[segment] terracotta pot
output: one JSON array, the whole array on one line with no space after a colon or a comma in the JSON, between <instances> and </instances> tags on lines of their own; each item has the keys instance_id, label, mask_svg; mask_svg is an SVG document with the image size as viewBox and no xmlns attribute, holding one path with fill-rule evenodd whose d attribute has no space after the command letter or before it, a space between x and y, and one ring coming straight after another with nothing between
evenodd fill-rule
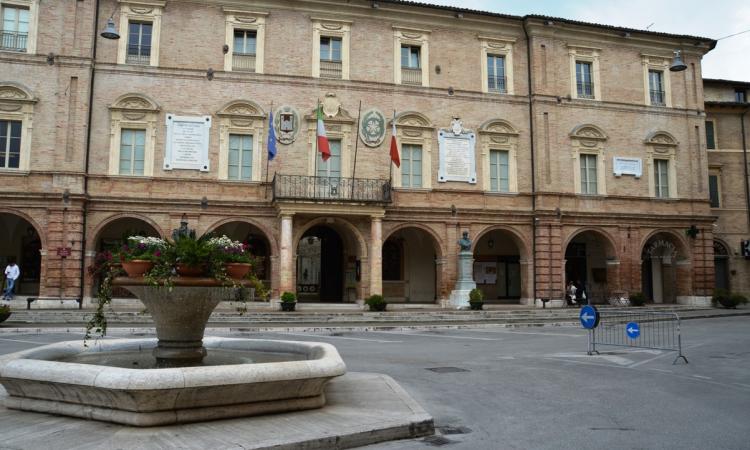
<instances>
[{"instance_id":1,"label":"terracotta pot","mask_svg":"<svg viewBox=\"0 0 750 450\"><path fill-rule=\"evenodd\" d=\"M205 270L205 266L192 266L178 263L176 266L176 271L178 275L185 277L199 277L203 274Z\"/></svg>"},{"instance_id":2,"label":"terracotta pot","mask_svg":"<svg viewBox=\"0 0 750 450\"><path fill-rule=\"evenodd\" d=\"M226 263L225 268L228 276L234 279L241 279L245 277L251 269L251 264L247 263Z\"/></svg>"},{"instance_id":3,"label":"terracotta pot","mask_svg":"<svg viewBox=\"0 0 750 450\"><path fill-rule=\"evenodd\" d=\"M153 262L144 260L134 260L130 261L122 261L122 266L125 271L129 277L133 278L142 277L145 273L153 268L154 264Z\"/></svg>"}]
</instances>

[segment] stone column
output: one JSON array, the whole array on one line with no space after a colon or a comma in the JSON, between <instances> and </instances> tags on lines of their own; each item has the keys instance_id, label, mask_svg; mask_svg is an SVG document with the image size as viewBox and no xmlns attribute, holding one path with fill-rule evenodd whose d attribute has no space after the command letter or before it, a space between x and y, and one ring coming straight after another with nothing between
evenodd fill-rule
<instances>
[{"instance_id":1,"label":"stone column","mask_svg":"<svg viewBox=\"0 0 750 450\"><path fill-rule=\"evenodd\" d=\"M370 284L369 295L383 295L382 286L382 219L379 217L371 217L371 224L370 251L369 259L370 265Z\"/></svg>"},{"instance_id":2,"label":"stone column","mask_svg":"<svg viewBox=\"0 0 750 450\"><path fill-rule=\"evenodd\" d=\"M293 230L293 214L281 214L281 240L279 260L279 288L280 294L286 291L295 292L293 272L294 274L294 250L292 230Z\"/></svg>"}]
</instances>

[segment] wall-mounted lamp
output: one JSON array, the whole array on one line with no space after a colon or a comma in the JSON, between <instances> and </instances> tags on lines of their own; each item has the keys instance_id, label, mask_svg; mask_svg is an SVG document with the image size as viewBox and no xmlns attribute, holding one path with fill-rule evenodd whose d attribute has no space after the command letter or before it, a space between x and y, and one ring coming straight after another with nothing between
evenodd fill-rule
<instances>
[{"instance_id":1,"label":"wall-mounted lamp","mask_svg":"<svg viewBox=\"0 0 750 450\"><path fill-rule=\"evenodd\" d=\"M70 201L70 191L67 189L65 189L62 195L62 199L65 204L68 204Z\"/></svg>"},{"instance_id":2,"label":"wall-mounted lamp","mask_svg":"<svg viewBox=\"0 0 750 450\"><path fill-rule=\"evenodd\" d=\"M100 36L106 39L115 40L120 39L120 35L116 30L113 18L114 12L113 13L108 20L105 28L100 34Z\"/></svg>"},{"instance_id":3,"label":"wall-mounted lamp","mask_svg":"<svg viewBox=\"0 0 750 450\"><path fill-rule=\"evenodd\" d=\"M441 72L441 66L439 65L435 65L435 72L436 74L440 74Z\"/></svg>"},{"instance_id":4,"label":"wall-mounted lamp","mask_svg":"<svg viewBox=\"0 0 750 450\"><path fill-rule=\"evenodd\" d=\"M229 46L226 44L224 44L222 48L223 54L227 54L229 51Z\"/></svg>"},{"instance_id":5,"label":"wall-mounted lamp","mask_svg":"<svg viewBox=\"0 0 750 450\"><path fill-rule=\"evenodd\" d=\"M53 53L49 53L46 58L46 61L48 65L54 65L55 61L55 54Z\"/></svg>"},{"instance_id":6,"label":"wall-mounted lamp","mask_svg":"<svg viewBox=\"0 0 750 450\"><path fill-rule=\"evenodd\" d=\"M454 90L452 86L451 85L448 89L448 94L449 96L453 96L454 94Z\"/></svg>"},{"instance_id":7,"label":"wall-mounted lamp","mask_svg":"<svg viewBox=\"0 0 750 450\"><path fill-rule=\"evenodd\" d=\"M687 69L687 67L681 58L681 53L679 50L675 50L674 53L674 58L672 63L669 69L670 71L675 72L683 71Z\"/></svg>"},{"instance_id":8,"label":"wall-mounted lamp","mask_svg":"<svg viewBox=\"0 0 750 450\"><path fill-rule=\"evenodd\" d=\"M201 200L201 202L200 204L202 209L206 209L208 206L208 201L207 197L204 196Z\"/></svg>"},{"instance_id":9,"label":"wall-mounted lamp","mask_svg":"<svg viewBox=\"0 0 750 450\"><path fill-rule=\"evenodd\" d=\"M687 236L688 236L693 239L695 239L700 232L700 228L699 230L695 225L691 225L685 232Z\"/></svg>"},{"instance_id":10,"label":"wall-mounted lamp","mask_svg":"<svg viewBox=\"0 0 750 450\"><path fill-rule=\"evenodd\" d=\"M213 80L214 76L214 70L211 68L209 68L206 73L206 77L209 81Z\"/></svg>"},{"instance_id":11,"label":"wall-mounted lamp","mask_svg":"<svg viewBox=\"0 0 750 450\"><path fill-rule=\"evenodd\" d=\"M489 249L490 247L490 249L494 248L494 243L495 245L494 239L490 238L487 243Z\"/></svg>"},{"instance_id":12,"label":"wall-mounted lamp","mask_svg":"<svg viewBox=\"0 0 750 450\"><path fill-rule=\"evenodd\" d=\"M455 205L453 203L451 206L451 214L454 218L457 214L457 209Z\"/></svg>"}]
</instances>

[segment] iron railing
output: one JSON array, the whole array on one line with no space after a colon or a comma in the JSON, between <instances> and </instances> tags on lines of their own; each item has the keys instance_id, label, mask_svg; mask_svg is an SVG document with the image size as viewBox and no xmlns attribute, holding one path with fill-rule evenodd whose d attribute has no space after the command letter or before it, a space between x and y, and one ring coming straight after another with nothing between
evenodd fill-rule
<instances>
[{"instance_id":1,"label":"iron railing","mask_svg":"<svg viewBox=\"0 0 750 450\"><path fill-rule=\"evenodd\" d=\"M578 81L577 84L577 94L578 98L582 98L593 99L594 97L594 84L590 82L582 82Z\"/></svg>"},{"instance_id":2,"label":"iron railing","mask_svg":"<svg viewBox=\"0 0 750 450\"><path fill-rule=\"evenodd\" d=\"M506 78L503 76L488 76L488 89L490 92L505 93L507 92L506 85Z\"/></svg>"},{"instance_id":3,"label":"iron railing","mask_svg":"<svg viewBox=\"0 0 750 450\"><path fill-rule=\"evenodd\" d=\"M408 68L402 67L401 72L402 70L402 84L415 85L422 85L422 70L419 68Z\"/></svg>"},{"instance_id":4,"label":"iron railing","mask_svg":"<svg viewBox=\"0 0 750 450\"><path fill-rule=\"evenodd\" d=\"M150 48L141 47L140 51L136 50L130 50L126 56L126 64L143 65L150 65Z\"/></svg>"},{"instance_id":5,"label":"iron railing","mask_svg":"<svg viewBox=\"0 0 750 450\"><path fill-rule=\"evenodd\" d=\"M27 45L28 34L19 32L11 31L0 31L0 49L4 50L17 51L26 51Z\"/></svg>"},{"instance_id":6,"label":"iron railing","mask_svg":"<svg viewBox=\"0 0 750 450\"><path fill-rule=\"evenodd\" d=\"M273 200L348 202L375 203L391 203L391 186L389 180L333 177L290 175L276 174L273 179Z\"/></svg>"},{"instance_id":7,"label":"iron railing","mask_svg":"<svg viewBox=\"0 0 750 450\"><path fill-rule=\"evenodd\" d=\"M665 92L660 90L652 90L654 89L650 90L650 97L651 105L658 106L665 106Z\"/></svg>"},{"instance_id":8,"label":"iron railing","mask_svg":"<svg viewBox=\"0 0 750 450\"><path fill-rule=\"evenodd\" d=\"M256 62L256 54L238 53L233 53L232 58L232 69L238 71L255 72Z\"/></svg>"},{"instance_id":9,"label":"iron railing","mask_svg":"<svg viewBox=\"0 0 750 450\"><path fill-rule=\"evenodd\" d=\"M342 79L342 61L326 60L320 60L320 77L325 78Z\"/></svg>"}]
</instances>

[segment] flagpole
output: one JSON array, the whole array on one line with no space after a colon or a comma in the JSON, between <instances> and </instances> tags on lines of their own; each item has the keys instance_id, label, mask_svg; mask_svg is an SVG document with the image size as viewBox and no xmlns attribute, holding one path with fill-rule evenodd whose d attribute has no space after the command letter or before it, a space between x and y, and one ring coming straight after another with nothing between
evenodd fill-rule
<instances>
[{"instance_id":1,"label":"flagpole","mask_svg":"<svg viewBox=\"0 0 750 450\"><path fill-rule=\"evenodd\" d=\"M352 178L351 195L350 200L351 198L353 201L354 193L355 179L357 158L359 137L360 130L361 112L362 101L360 99L359 104L357 123L357 130L355 134L355 151Z\"/></svg>"},{"instance_id":2,"label":"flagpole","mask_svg":"<svg viewBox=\"0 0 750 450\"><path fill-rule=\"evenodd\" d=\"M268 150L268 141L266 147L266 151L267 158L266 171L266 181L265 179L266 184L268 183L269 173L269 168L270 160ZM269 115L269 128L274 126L273 125L272 121L273 113L273 100L271 103ZM269 136L270 138L270 134L269 132Z\"/></svg>"},{"instance_id":3,"label":"flagpole","mask_svg":"<svg viewBox=\"0 0 750 450\"><path fill-rule=\"evenodd\" d=\"M393 184L392 180L393 164L393 160L389 157L390 161L389 168L390 166L389 183L392 190ZM393 116L392 123L395 123L396 111L394 108L393 112Z\"/></svg>"},{"instance_id":4,"label":"flagpole","mask_svg":"<svg viewBox=\"0 0 750 450\"><path fill-rule=\"evenodd\" d=\"M314 197L318 198L317 197L318 189L317 183L317 179L318 159L317 160L319 150L318 145L318 116L320 105L320 101L318 97L315 113L315 124L316 136L315 140L314 171L313 177L314 183L313 182L314 188Z\"/></svg>"}]
</instances>

